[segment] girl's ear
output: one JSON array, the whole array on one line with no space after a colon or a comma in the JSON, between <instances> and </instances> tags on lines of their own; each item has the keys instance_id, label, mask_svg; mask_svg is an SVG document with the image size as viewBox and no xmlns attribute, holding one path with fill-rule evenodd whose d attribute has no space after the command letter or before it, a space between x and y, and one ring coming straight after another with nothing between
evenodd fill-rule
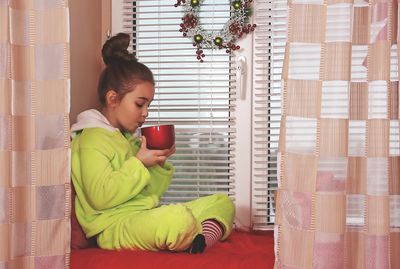
<instances>
[{"instance_id":1,"label":"girl's ear","mask_svg":"<svg viewBox=\"0 0 400 269\"><path fill-rule=\"evenodd\" d=\"M107 106L110 107L115 107L118 103L118 96L117 92L113 90L109 90L106 94L106 98Z\"/></svg>"}]
</instances>

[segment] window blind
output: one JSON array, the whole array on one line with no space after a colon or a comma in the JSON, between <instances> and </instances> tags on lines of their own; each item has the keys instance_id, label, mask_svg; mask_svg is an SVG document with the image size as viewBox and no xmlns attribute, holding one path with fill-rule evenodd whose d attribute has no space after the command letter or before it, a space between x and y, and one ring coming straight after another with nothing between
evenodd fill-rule
<instances>
[{"instance_id":1,"label":"window blind","mask_svg":"<svg viewBox=\"0 0 400 269\"><path fill-rule=\"evenodd\" d=\"M253 162L252 173L252 221L254 229L267 229L275 222L275 215L273 195L277 187L277 158L279 133L281 114L281 75L283 63L286 39L287 17L287 0L256 0L254 8L254 20L257 25L257 29L254 34L253 61L253 109L252 158Z\"/></svg>"},{"instance_id":2,"label":"window blind","mask_svg":"<svg viewBox=\"0 0 400 269\"><path fill-rule=\"evenodd\" d=\"M139 61L145 64L153 71L156 82L155 98L151 105L146 125L169 124L175 124L177 151L170 160L176 169L172 183L168 191L163 198L163 203L182 202L203 196L219 192L226 193L234 198L235 190L235 119L232 114L235 108L236 97L233 58L222 50L204 50L206 55L202 64L196 58L196 52L192 41L182 35L179 31L181 20L183 13L181 7L174 7L174 1L165 1L143 0L131 1L123 0L123 31L132 35L132 49ZM230 1L225 0L206 1L201 5L200 18L203 27L210 31L219 31L229 18L230 12Z\"/></svg>"}]
</instances>

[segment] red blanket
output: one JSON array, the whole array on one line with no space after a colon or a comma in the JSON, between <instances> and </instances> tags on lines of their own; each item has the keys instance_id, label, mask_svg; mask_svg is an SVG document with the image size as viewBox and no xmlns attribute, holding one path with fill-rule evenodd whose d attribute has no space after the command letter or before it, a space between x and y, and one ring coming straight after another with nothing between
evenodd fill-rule
<instances>
[{"instance_id":1,"label":"red blanket","mask_svg":"<svg viewBox=\"0 0 400 269\"><path fill-rule=\"evenodd\" d=\"M273 232L250 233L234 231L231 235L225 242L220 242L202 254L195 254L160 252L128 251L110 251L94 248L79 250L72 250L71 257L71 269L132 269L136 268L153 269L219 269L264 269L273 268L274 259L273 244Z\"/></svg>"}]
</instances>

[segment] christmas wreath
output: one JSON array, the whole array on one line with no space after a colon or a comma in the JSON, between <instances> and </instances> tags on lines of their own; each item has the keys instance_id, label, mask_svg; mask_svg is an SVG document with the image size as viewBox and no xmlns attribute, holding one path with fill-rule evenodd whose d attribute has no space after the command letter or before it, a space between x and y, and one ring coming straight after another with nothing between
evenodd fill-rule
<instances>
[{"instance_id":1,"label":"christmas wreath","mask_svg":"<svg viewBox=\"0 0 400 269\"><path fill-rule=\"evenodd\" d=\"M251 12L251 6L252 0L239 0L231 1L232 11L229 19L220 31L208 31L203 28L200 22L199 11L204 0L177 0L177 3L173 6L177 7L182 5L184 9L184 13L179 31L186 37L190 38L193 42L193 46L197 48L196 54L199 61L202 62L205 56L204 49L225 49L227 54L241 48L236 43L237 40L243 36L255 30L256 25L248 23Z\"/></svg>"}]
</instances>

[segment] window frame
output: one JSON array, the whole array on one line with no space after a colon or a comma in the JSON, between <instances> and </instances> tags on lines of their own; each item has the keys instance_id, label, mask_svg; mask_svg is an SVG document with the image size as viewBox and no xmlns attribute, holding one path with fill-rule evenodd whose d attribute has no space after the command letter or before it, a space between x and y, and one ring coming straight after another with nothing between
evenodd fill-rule
<instances>
[{"instance_id":1,"label":"window frame","mask_svg":"<svg viewBox=\"0 0 400 269\"><path fill-rule=\"evenodd\" d=\"M235 63L240 56L245 60L245 73L243 79L243 88L245 91L245 98L241 100L239 92L237 95L236 108L232 116L236 118L236 148L235 153L236 157L235 182L235 197L236 211L235 224L239 229L250 230L254 228L254 215L257 214L256 210L253 206L254 186L254 175L255 173L253 164L254 158L254 145L253 141L254 129L254 110L255 92L253 91L254 83L254 74L255 70L253 65L255 49L254 50L255 38L254 34L250 34L238 41L238 45L243 49L239 50L232 58ZM112 15L111 30L112 34L120 33L123 28L123 17L119 15L123 13L123 0L112 0ZM273 203L273 192L276 186L270 182L265 183L272 187L268 189L267 208L269 216L263 229L272 229L275 211L270 207ZM255 14L252 15L250 23L255 23Z\"/></svg>"}]
</instances>

